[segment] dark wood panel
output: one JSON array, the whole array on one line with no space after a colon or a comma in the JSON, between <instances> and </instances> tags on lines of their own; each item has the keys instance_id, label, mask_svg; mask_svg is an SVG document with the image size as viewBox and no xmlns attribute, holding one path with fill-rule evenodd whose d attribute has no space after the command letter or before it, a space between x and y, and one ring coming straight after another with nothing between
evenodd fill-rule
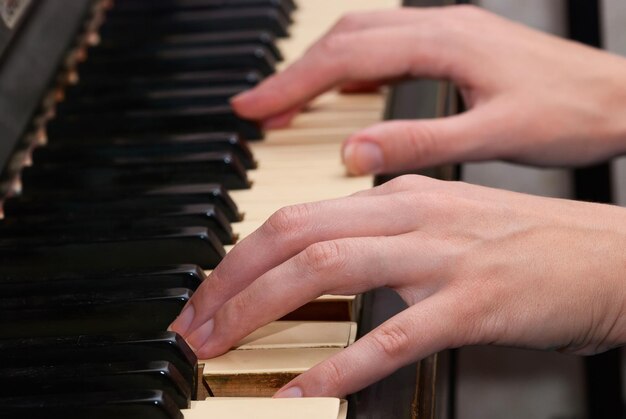
<instances>
[{"instance_id":1,"label":"dark wood panel","mask_svg":"<svg viewBox=\"0 0 626 419\"><path fill-rule=\"evenodd\" d=\"M453 412L454 352L446 351L402 368L386 378L354 395L351 406L350 417L360 419L389 418L416 419L452 418ZM456 112L457 98L456 92L449 83L429 80L413 80L398 84L391 90L386 108L385 119L409 119L432 118ZM379 289L367 293L364 297L363 311L359 325L360 335L365 334L407 307L394 291L387 289ZM458 179L458 169L454 166L440 166L412 172L445 180ZM403 2L405 6L440 6L451 2L440 0L412 0ZM401 174L397 173L376 177L377 185Z\"/></svg>"},{"instance_id":2,"label":"dark wood panel","mask_svg":"<svg viewBox=\"0 0 626 419\"><path fill-rule=\"evenodd\" d=\"M18 142L23 136L40 105L42 98L56 75L66 52L90 8L94 0L75 0L66 2L48 1L39 3L25 22L19 33L11 41L11 46L5 51L0 68L0 165L6 172L8 161Z\"/></svg>"},{"instance_id":3,"label":"dark wood panel","mask_svg":"<svg viewBox=\"0 0 626 419\"><path fill-rule=\"evenodd\" d=\"M626 414L622 394L621 364L622 360L620 349L615 349L605 353L585 358L585 369L587 392L587 416L591 418L617 418L622 417ZM603 47L601 11L599 0L569 0L567 6L569 37L574 40L599 48ZM573 175L575 190L575 199L587 201L606 203L614 203L612 181L611 164L609 162L574 170Z\"/></svg>"}]
</instances>

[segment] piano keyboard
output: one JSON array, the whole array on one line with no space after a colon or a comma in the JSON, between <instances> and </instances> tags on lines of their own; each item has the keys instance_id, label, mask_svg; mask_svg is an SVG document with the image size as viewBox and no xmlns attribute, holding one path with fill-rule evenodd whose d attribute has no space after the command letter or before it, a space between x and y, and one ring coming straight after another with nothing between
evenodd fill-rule
<instances>
[{"instance_id":1,"label":"piano keyboard","mask_svg":"<svg viewBox=\"0 0 626 419\"><path fill-rule=\"evenodd\" d=\"M350 133L381 118L384 99L382 94L343 96L331 92L323 96L288 129L266 133L263 141L246 142L265 135L255 123L239 119L229 108L228 97L250 87L282 65L292 62L345 11L396 5L392 0L370 0L348 5L344 2L301 0L297 11L290 0L123 0L108 10L108 2L95 2L91 26L107 15L99 33L99 46L88 49L86 62L75 57L79 82L65 90L46 128L45 147L37 147L29 154L33 164L21 172L21 195L4 202L5 218L0 225L0 296L0 371L0 416L47 417L118 417L179 418L192 400L209 396L268 396L290 379L354 341L359 302L358 296L324 296L285 318L319 323L276 322L260 329L223 357L198 361L180 337L164 331L209 271L235 242L252 232L273 212L286 205L343 196L371 186L371 178L345 178L338 147ZM210 401L194 402L184 417L204 417L204 413L233 403L216 397ZM322 417L345 417L346 405L332 400L311 401ZM309 403L262 400L258 406L248 399L241 400L242 418L247 410L274 412L279 403ZM89 34L82 39L92 41L96 36ZM321 321L334 321L326 329Z\"/></svg>"}]
</instances>

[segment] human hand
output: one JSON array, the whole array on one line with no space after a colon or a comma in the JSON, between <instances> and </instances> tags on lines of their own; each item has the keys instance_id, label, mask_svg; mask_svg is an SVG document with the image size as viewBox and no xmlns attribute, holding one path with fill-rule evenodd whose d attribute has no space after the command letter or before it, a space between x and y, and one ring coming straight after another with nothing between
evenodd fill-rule
<instances>
[{"instance_id":1,"label":"human hand","mask_svg":"<svg viewBox=\"0 0 626 419\"><path fill-rule=\"evenodd\" d=\"M345 198L284 208L273 215L263 226L234 247L193 296L171 328L185 338L200 357L213 357L226 351L247 334L323 294L353 294L384 286L396 290L409 307L335 356L304 373L279 392L279 396L341 396L351 393L411 362L446 348L477 344L489 344L560 350L582 354L599 352L626 343L626 211L618 207L537 197L454 182L444 182L418 176L404 176L382 186Z\"/></svg>"},{"instance_id":2,"label":"human hand","mask_svg":"<svg viewBox=\"0 0 626 419\"><path fill-rule=\"evenodd\" d=\"M545 166L587 164L626 152L626 59L533 30L471 6L452 6L443 8L403 9L353 14L344 17L301 58L283 72L271 77L254 89L234 98L232 104L238 113L249 118L263 120L270 127L284 126L314 97L331 88L348 84L416 77L452 80L460 90L469 110L462 114L441 119L383 122L355 133L343 143L343 160L352 174L393 172L455 162L500 159Z\"/></svg>"}]
</instances>

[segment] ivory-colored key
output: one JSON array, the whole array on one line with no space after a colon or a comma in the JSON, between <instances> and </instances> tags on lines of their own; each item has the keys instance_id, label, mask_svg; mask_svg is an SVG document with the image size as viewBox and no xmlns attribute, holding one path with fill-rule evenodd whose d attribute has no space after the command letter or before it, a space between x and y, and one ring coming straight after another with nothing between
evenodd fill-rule
<instances>
[{"instance_id":1,"label":"ivory-colored key","mask_svg":"<svg viewBox=\"0 0 626 419\"><path fill-rule=\"evenodd\" d=\"M241 419L291 419L295 418L302 419L345 419L347 415L347 405L345 401L333 398L311 398L289 399L254 398L222 398L216 397L201 401L193 402L191 408L182 411L185 419L201 419L218 418Z\"/></svg>"},{"instance_id":2,"label":"ivory-colored key","mask_svg":"<svg viewBox=\"0 0 626 419\"><path fill-rule=\"evenodd\" d=\"M356 324L351 322L273 322L257 330L241 341L234 349L219 357L208 360L199 361L202 386L207 395L222 396L241 396L260 397L271 396L281 387L295 377L320 362L337 353L355 341L357 329Z\"/></svg>"},{"instance_id":3,"label":"ivory-colored key","mask_svg":"<svg viewBox=\"0 0 626 419\"><path fill-rule=\"evenodd\" d=\"M257 350L232 350L219 357L199 362L202 371L204 387L208 395L219 397L270 397L279 389L297 376L326 359L340 352L343 348L329 348L288 348Z\"/></svg>"},{"instance_id":4,"label":"ivory-colored key","mask_svg":"<svg viewBox=\"0 0 626 419\"><path fill-rule=\"evenodd\" d=\"M353 343L356 337L357 325L353 322L311 322L277 321L260 328L239 342L235 350L261 350L285 348L343 348Z\"/></svg>"}]
</instances>

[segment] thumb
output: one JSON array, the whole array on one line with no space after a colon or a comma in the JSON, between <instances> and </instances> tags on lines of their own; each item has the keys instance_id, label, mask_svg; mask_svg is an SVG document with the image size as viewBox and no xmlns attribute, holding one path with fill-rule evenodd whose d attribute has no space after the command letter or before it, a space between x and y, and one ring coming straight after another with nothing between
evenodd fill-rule
<instances>
[{"instance_id":1,"label":"thumb","mask_svg":"<svg viewBox=\"0 0 626 419\"><path fill-rule=\"evenodd\" d=\"M275 397L342 397L357 391L383 378L403 366L454 345L455 335L458 331L459 317L454 311L455 305L442 295L434 295L398 314L344 350L297 377L276 393Z\"/></svg>"},{"instance_id":2,"label":"thumb","mask_svg":"<svg viewBox=\"0 0 626 419\"><path fill-rule=\"evenodd\" d=\"M502 144L493 140L500 125L489 114L488 108L471 110L465 113L444 118L416 120L398 120L379 123L357 132L348 138L343 144L342 157L349 173L356 175L400 172L409 170L462 161L490 159L496 157Z\"/></svg>"}]
</instances>

